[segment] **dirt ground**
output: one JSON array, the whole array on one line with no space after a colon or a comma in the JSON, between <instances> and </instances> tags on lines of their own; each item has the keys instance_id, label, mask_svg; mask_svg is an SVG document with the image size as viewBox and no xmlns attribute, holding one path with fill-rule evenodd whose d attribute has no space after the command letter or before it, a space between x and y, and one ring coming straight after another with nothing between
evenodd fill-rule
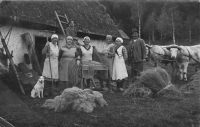
<instances>
[{"instance_id":1,"label":"dirt ground","mask_svg":"<svg viewBox=\"0 0 200 127\"><path fill-rule=\"evenodd\" d=\"M0 112L0 115L3 116L11 123L16 127L199 127L200 123L200 113L199 106L200 108L199 94L195 94L185 95L183 99L163 99L159 98L153 99L148 98L140 99L130 99L123 97L122 92L115 92L114 94L103 92L104 98L108 103L108 107L103 108L99 107L95 109L93 113L88 114L84 113L71 111L67 111L60 113L56 113L51 110L41 108L41 105L44 104L45 100L52 97L46 97L43 99L31 99L30 94L22 95L19 91L15 92L22 101L21 102L23 106L17 110ZM187 83L188 82L179 81L177 77L172 77L172 83L176 85L178 88ZM193 68L189 66L188 76L189 78L195 73ZM168 66L161 66L169 72L171 72L171 68L168 64ZM145 70L153 67L148 64L145 64ZM11 100L16 101L14 95L9 97ZM0 109L6 109L4 106Z\"/></svg>"}]
</instances>

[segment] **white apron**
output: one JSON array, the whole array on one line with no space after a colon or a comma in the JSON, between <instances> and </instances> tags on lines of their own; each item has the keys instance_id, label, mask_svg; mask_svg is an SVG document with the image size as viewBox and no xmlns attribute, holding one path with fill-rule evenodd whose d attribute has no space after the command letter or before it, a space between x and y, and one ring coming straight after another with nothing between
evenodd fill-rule
<instances>
[{"instance_id":1,"label":"white apron","mask_svg":"<svg viewBox=\"0 0 200 127\"><path fill-rule=\"evenodd\" d=\"M122 50L124 46L121 46L117 49L118 55L115 53L114 61L113 64L113 68L112 79L115 80L121 80L128 77L128 75L125 63L123 56Z\"/></svg>"},{"instance_id":2,"label":"white apron","mask_svg":"<svg viewBox=\"0 0 200 127\"><path fill-rule=\"evenodd\" d=\"M49 56L46 56L46 58L44 63L43 74L41 75L46 76L44 77L48 79L46 80L51 79L51 74L52 72L52 77L54 80L58 80L58 61L59 49L57 45L56 46L54 45L50 42L49 41L50 49L50 56L51 68L50 70Z\"/></svg>"}]
</instances>

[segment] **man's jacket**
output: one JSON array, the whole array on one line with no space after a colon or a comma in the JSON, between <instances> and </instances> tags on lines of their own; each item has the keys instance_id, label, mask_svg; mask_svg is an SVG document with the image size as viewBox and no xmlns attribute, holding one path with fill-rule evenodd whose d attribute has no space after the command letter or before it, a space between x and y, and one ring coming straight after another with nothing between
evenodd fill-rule
<instances>
[{"instance_id":1,"label":"man's jacket","mask_svg":"<svg viewBox=\"0 0 200 127\"><path fill-rule=\"evenodd\" d=\"M132 40L129 42L128 49L128 62L131 63L136 63L141 61L146 58L146 48L145 43L143 39L138 38L138 40L137 38L135 43L134 40Z\"/></svg>"}]
</instances>

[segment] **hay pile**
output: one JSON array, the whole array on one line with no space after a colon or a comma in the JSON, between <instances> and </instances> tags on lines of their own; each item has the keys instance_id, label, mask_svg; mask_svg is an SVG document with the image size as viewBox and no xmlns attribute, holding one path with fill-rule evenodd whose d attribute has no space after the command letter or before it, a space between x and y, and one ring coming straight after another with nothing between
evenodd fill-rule
<instances>
[{"instance_id":1,"label":"hay pile","mask_svg":"<svg viewBox=\"0 0 200 127\"><path fill-rule=\"evenodd\" d=\"M193 93L200 94L200 71L199 71L196 73L190 78L189 83L181 87L180 90L185 93Z\"/></svg>"},{"instance_id":2,"label":"hay pile","mask_svg":"<svg viewBox=\"0 0 200 127\"><path fill-rule=\"evenodd\" d=\"M50 109L54 109L55 112L62 112L68 109L72 109L72 110L84 112L89 113L93 112L94 108L96 108L98 104L102 107L107 106L107 104L105 100L103 99L103 95L100 93L96 91L93 91L89 89L85 89L83 90L76 87L72 87L74 88L69 88L65 89L61 95L60 96L56 96L54 99L50 99L46 100L42 107Z\"/></svg>"},{"instance_id":3,"label":"hay pile","mask_svg":"<svg viewBox=\"0 0 200 127\"><path fill-rule=\"evenodd\" d=\"M158 96L162 96L168 97L168 95L172 95L174 97L181 97L182 95L180 91L171 83L171 79L168 73L163 69L159 67L156 68L147 70L141 73L141 75L137 80L135 83L131 84L127 90L124 93L125 96L138 98L139 97L144 97L152 95L151 96L153 97Z\"/></svg>"}]
</instances>

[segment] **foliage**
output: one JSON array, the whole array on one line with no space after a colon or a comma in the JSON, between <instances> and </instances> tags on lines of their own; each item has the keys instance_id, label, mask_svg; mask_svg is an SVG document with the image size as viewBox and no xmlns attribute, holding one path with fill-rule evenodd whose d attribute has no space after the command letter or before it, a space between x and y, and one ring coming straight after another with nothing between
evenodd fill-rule
<instances>
[{"instance_id":1,"label":"foliage","mask_svg":"<svg viewBox=\"0 0 200 127\"><path fill-rule=\"evenodd\" d=\"M150 36L153 41L154 39L154 35L156 40L163 40L163 42L168 41L172 41L173 37L173 31L174 29L174 34L176 41L180 42L185 42L189 40L198 42L200 39L199 35L200 33L200 24L199 9L200 3L196 1L184 2L180 1L174 2L169 1L149 0L145 0L123 1L119 1L101 0L100 3L105 4L108 11L107 11L111 16L114 20L118 27L127 33L128 36L131 37L131 29L134 27L139 29L138 14L140 15L141 21L141 37L144 39L149 39ZM103 1L109 2L109 5L104 2Z\"/></svg>"}]
</instances>

